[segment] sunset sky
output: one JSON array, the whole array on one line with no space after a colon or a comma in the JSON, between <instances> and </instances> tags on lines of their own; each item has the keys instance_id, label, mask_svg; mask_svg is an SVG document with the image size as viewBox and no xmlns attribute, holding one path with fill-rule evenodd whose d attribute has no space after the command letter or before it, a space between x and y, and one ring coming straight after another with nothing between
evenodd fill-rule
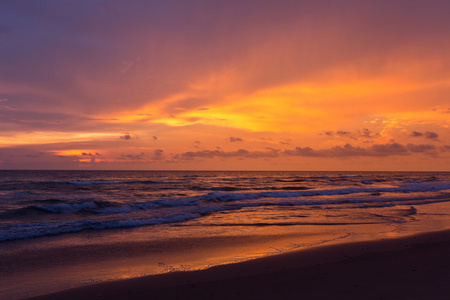
<instances>
[{"instance_id":1,"label":"sunset sky","mask_svg":"<svg viewBox=\"0 0 450 300\"><path fill-rule=\"evenodd\" d=\"M1 0L0 5L0 169L102 169L195 170L425 170L450 171L450 0L395 0L315 1L231 0L129 1Z\"/></svg>"}]
</instances>

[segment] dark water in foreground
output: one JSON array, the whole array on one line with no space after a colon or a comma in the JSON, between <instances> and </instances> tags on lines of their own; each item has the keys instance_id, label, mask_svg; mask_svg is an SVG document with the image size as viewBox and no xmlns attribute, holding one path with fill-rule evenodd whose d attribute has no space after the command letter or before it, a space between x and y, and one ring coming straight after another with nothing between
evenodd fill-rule
<instances>
[{"instance_id":1,"label":"dark water in foreground","mask_svg":"<svg viewBox=\"0 0 450 300\"><path fill-rule=\"evenodd\" d=\"M132 277L169 271L192 269L247 259L280 252L370 234L433 230L446 227L450 212L450 173L414 172L256 172L134 171L0 171L0 284L7 288L0 289L0 298L18 298L97 281ZM42 279L36 288L18 293L24 282L36 282L37 277ZM55 282L49 285L49 277Z\"/></svg>"}]
</instances>

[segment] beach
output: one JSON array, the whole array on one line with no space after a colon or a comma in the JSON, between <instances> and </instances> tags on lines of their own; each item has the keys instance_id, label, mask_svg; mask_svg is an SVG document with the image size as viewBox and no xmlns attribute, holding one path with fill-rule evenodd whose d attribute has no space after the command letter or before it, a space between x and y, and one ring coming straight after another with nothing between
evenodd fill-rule
<instances>
[{"instance_id":1,"label":"beach","mask_svg":"<svg viewBox=\"0 0 450 300\"><path fill-rule=\"evenodd\" d=\"M31 299L254 299L431 299L447 299L450 292L450 237L450 230L419 234L405 237L314 247L239 263L213 267L205 270L185 272L177 272L119 281L108 282L72 289Z\"/></svg>"}]
</instances>

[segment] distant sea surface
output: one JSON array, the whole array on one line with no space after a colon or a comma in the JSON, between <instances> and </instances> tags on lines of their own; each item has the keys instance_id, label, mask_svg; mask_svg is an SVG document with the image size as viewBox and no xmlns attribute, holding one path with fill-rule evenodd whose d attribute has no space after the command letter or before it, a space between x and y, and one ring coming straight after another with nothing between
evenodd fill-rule
<instances>
[{"instance_id":1,"label":"distant sea surface","mask_svg":"<svg viewBox=\"0 0 450 300\"><path fill-rule=\"evenodd\" d=\"M450 173L362 172L292 172L146 171L0 171L0 242L54 235L63 235L85 231L106 231L117 228L129 228L164 224L168 226L181 225L228 227L239 226L255 227L264 226L283 226L324 224L399 223L414 221L414 216L421 206L433 203L450 201Z\"/></svg>"}]
</instances>

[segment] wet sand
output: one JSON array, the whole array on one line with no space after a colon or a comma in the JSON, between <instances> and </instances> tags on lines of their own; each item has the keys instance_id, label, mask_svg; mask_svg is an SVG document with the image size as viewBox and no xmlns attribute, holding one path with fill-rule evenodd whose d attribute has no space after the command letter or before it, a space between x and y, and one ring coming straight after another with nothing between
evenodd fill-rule
<instances>
[{"instance_id":1,"label":"wet sand","mask_svg":"<svg viewBox=\"0 0 450 300\"><path fill-rule=\"evenodd\" d=\"M100 283L33 298L31 299L448 299L450 292L450 230L420 234L400 238L348 243L316 247L271 256L240 263L218 266L199 271L178 272L117 281Z\"/></svg>"}]
</instances>

